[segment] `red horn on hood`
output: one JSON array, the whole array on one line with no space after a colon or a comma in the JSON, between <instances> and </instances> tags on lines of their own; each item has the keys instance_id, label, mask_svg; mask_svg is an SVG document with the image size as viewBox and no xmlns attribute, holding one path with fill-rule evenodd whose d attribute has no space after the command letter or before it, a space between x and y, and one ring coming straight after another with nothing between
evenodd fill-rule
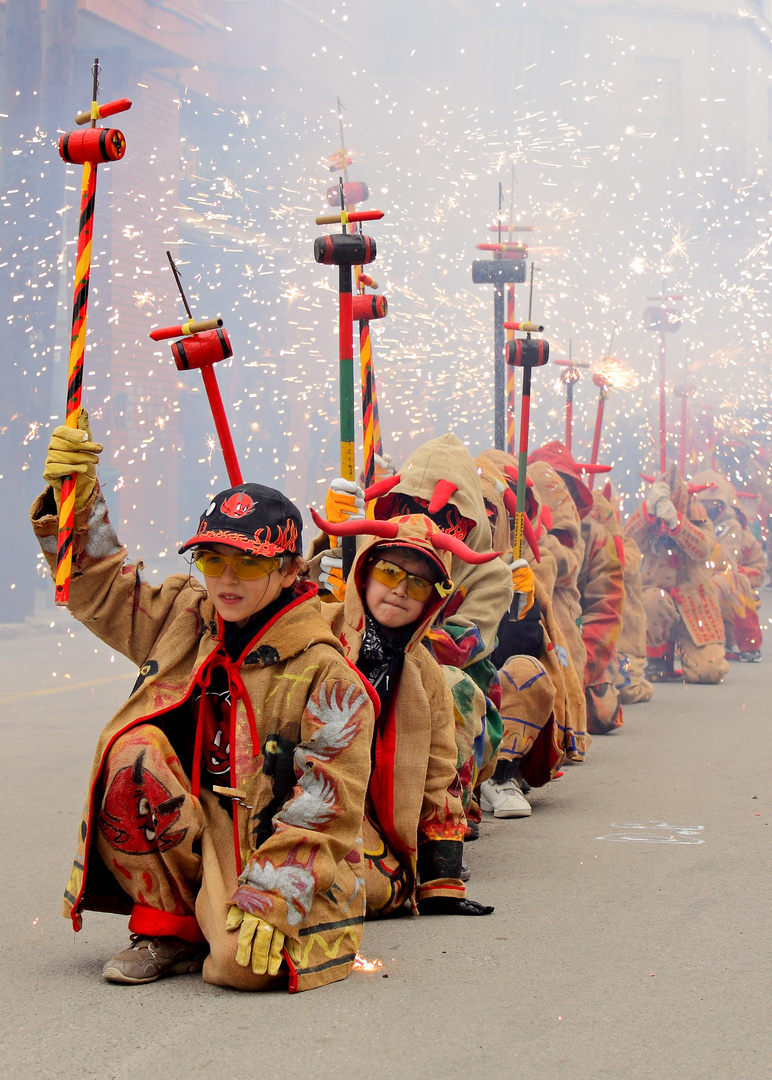
<instances>
[{"instance_id":1,"label":"red horn on hood","mask_svg":"<svg viewBox=\"0 0 772 1080\"><path fill-rule=\"evenodd\" d=\"M398 532L398 525L396 521L365 519L355 519L337 523L330 522L321 517L312 507L310 513L315 525L328 535L343 536L372 535L388 539L395 539Z\"/></svg>"},{"instance_id":2,"label":"red horn on hood","mask_svg":"<svg viewBox=\"0 0 772 1080\"><path fill-rule=\"evenodd\" d=\"M542 504L540 510L541 519L548 532L553 528L553 516L551 508L549 506Z\"/></svg>"},{"instance_id":3,"label":"red horn on hood","mask_svg":"<svg viewBox=\"0 0 772 1080\"><path fill-rule=\"evenodd\" d=\"M608 501L612 498L612 491L611 482L607 481L603 489L602 493L604 498Z\"/></svg>"},{"instance_id":4,"label":"red horn on hood","mask_svg":"<svg viewBox=\"0 0 772 1080\"><path fill-rule=\"evenodd\" d=\"M516 468L511 465L504 466L504 472L508 478L516 484L518 479L518 473ZM526 476L526 487L533 488L533 482L532 477Z\"/></svg>"},{"instance_id":5,"label":"red horn on hood","mask_svg":"<svg viewBox=\"0 0 772 1080\"><path fill-rule=\"evenodd\" d=\"M468 563L477 565L487 563L500 556L500 552L494 552L480 553L475 551L458 538L441 531L434 531L430 539L431 543L435 548L448 551L462 560Z\"/></svg>"},{"instance_id":6,"label":"red horn on hood","mask_svg":"<svg viewBox=\"0 0 772 1080\"><path fill-rule=\"evenodd\" d=\"M595 463L577 463L579 468L584 472L591 475L595 475L610 472L614 466Z\"/></svg>"},{"instance_id":7,"label":"red horn on hood","mask_svg":"<svg viewBox=\"0 0 772 1080\"><path fill-rule=\"evenodd\" d=\"M688 483L688 490L690 495L694 495L703 491L715 488L718 486L713 482L707 482L709 483L697 484Z\"/></svg>"},{"instance_id":8,"label":"red horn on hood","mask_svg":"<svg viewBox=\"0 0 772 1080\"><path fill-rule=\"evenodd\" d=\"M378 481L363 491L365 503L381 497L389 492L399 483L401 478L398 473L394 476L388 477Z\"/></svg>"},{"instance_id":9,"label":"red horn on hood","mask_svg":"<svg viewBox=\"0 0 772 1080\"><path fill-rule=\"evenodd\" d=\"M526 512L523 516L523 531L525 538L531 549L537 563L540 563L540 552L537 538L530 520ZM503 495L503 500L510 516L514 519L516 512L516 498L511 489L507 488Z\"/></svg>"},{"instance_id":10,"label":"red horn on hood","mask_svg":"<svg viewBox=\"0 0 772 1080\"><path fill-rule=\"evenodd\" d=\"M458 485L447 479L442 479L437 482L427 510L429 516L445 507L453 494L458 490Z\"/></svg>"},{"instance_id":11,"label":"red horn on hood","mask_svg":"<svg viewBox=\"0 0 772 1080\"><path fill-rule=\"evenodd\" d=\"M652 483L656 482L656 477L652 475L643 473L644 472L639 472L640 477L647 483Z\"/></svg>"}]
</instances>

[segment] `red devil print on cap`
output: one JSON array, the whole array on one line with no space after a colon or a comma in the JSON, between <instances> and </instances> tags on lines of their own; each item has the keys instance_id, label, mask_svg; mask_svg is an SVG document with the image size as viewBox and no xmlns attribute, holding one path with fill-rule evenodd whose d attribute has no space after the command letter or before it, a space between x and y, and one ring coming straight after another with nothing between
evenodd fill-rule
<instances>
[{"instance_id":1,"label":"red devil print on cap","mask_svg":"<svg viewBox=\"0 0 772 1080\"><path fill-rule=\"evenodd\" d=\"M220 508L220 512L228 517L235 518L241 518L251 513L256 506L250 496L243 492L239 492L224 500Z\"/></svg>"}]
</instances>

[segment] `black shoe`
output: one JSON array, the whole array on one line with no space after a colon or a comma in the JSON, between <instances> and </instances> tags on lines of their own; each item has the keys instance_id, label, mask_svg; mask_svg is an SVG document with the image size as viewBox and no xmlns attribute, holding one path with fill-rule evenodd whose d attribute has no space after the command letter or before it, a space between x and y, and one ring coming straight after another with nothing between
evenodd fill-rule
<instances>
[{"instance_id":1,"label":"black shoe","mask_svg":"<svg viewBox=\"0 0 772 1080\"><path fill-rule=\"evenodd\" d=\"M739 652L739 659L744 662L750 662L755 663L761 661L762 657L760 649L755 651Z\"/></svg>"},{"instance_id":2,"label":"black shoe","mask_svg":"<svg viewBox=\"0 0 772 1080\"><path fill-rule=\"evenodd\" d=\"M662 682L671 681L678 678L669 660L662 658L651 658L646 661L645 678L651 682Z\"/></svg>"}]
</instances>

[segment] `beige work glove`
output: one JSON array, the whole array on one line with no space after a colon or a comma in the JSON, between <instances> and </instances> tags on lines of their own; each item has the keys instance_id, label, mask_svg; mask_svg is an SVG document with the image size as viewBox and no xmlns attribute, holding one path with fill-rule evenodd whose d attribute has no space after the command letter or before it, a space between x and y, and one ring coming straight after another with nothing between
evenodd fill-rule
<instances>
[{"instance_id":1,"label":"beige work glove","mask_svg":"<svg viewBox=\"0 0 772 1080\"><path fill-rule=\"evenodd\" d=\"M389 454L385 452L381 455L374 453L374 482L396 475L396 468L393 457Z\"/></svg>"},{"instance_id":2,"label":"beige work glove","mask_svg":"<svg viewBox=\"0 0 772 1080\"><path fill-rule=\"evenodd\" d=\"M646 510L650 518L658 516L657 511L657 505L662 500L671 500L671 494L669 484L663 481L657 480L651 485L645 501Z\"/></svg>"},{"instance_id":3,"label":"beige work glove","mask_svg":"<svg viewBox=\"0 0 772 1080\"><path fill-rule=\"evenodd\" d=\"M75 508L76 512L83 508L93 493L97 476L97 465L103 446L92 441L87 410L80 408L77 419L78 427L72 428L64 425L56 427L52 432L43 474L43 479L52 487L58 511L60 506L62 481L65 476L76 475Z\"/></svg>"}]
</instances>

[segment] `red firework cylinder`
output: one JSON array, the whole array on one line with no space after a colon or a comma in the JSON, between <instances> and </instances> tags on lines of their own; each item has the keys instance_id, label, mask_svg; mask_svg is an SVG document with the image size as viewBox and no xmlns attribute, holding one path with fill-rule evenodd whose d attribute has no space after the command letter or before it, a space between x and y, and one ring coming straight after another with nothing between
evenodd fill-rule
<instances>
[{"instance_id":1,"label":"red firework cylinder","mask_svg":"<svg viewBox=\"0 0 772 1080\"><path fill-rule=\"evenodd\" d=\"M97 119L103 119L120 112L126 111L132 107L132 100L124 98L98 105L97 110ZM88 123L92 120L92 114L91 110L86 110L76 115L75 121L79 126Z\"/></svg>"},{"instance_id":2,"label":"red firework cylinder","mask_svg":"<svg viewBox=\"0 0 772 1080\"><path fill-rule=\"evenodd\" d=\"M367 185L363 182L348 182L343 184L344 197L346 206L360 203L368 200L369 196L369 190ZM338 186L333 186L327 189L326 195L329 206L340 206L340 192Z\"/></svg>"},{"instance_id":3,"label":"red firework cylinder","mask_svg":"<svg viewBox=\"0 0 772 1080\"><path fill-rule=\"evenodd\" d=\"M345 233L321 236L314 240L314 257L316 262L327 265L351 266L367 264L375 260L377 252L375 240L370 237L360 233L349 234Z\"/></svg>"},{"instance_id":4,"label":"red firework cylinder","mask_svg":"<svg viewBox=\"0 0 772 1080\"><path fill-rule=\"evenodd\" d=\"M88 163L95 165L105 162L119 160L125 155L126 143L122 132L117 129L97 128L88 128L64 134L60 139L59 146L60 155L65 162L82 165Z\"/></svg>"},{"instance_id":5,"label":"red firework cylinder","mask_svg":"<svg viewBox=\"0 0 772 1080\"><path fill-rule=\"evenodd\" d=\"M214 364L233 355L232 348L227 334L224 329L216 329L197 334L173 343L171 347L176 366L180 370L202 369L210 367Z\"/></svg>"},{"instance_id":6,"label":"red firework cylinder","mask_svg":"<svg viewBox=\"0 0 772 1080\"><path fill-rule=\"evenodd\" d=\"M529 367L542 366L548 362L549 356L549 343L543 339L526 338L512 340L507 343L507 361L510 365L520 367Z\"/></svg>"},{"instance_id":7,"label":"red firework cylinder","mask_svg":"<svg viewBox=\"0 0 772 1080\"><path fill-rule=\"evenodd\" d=\"M388 310L388 305L387 298L382 295L357 295L353 297L353 321L369 321L386 317Z\"/></svg>"}]
</instances>

